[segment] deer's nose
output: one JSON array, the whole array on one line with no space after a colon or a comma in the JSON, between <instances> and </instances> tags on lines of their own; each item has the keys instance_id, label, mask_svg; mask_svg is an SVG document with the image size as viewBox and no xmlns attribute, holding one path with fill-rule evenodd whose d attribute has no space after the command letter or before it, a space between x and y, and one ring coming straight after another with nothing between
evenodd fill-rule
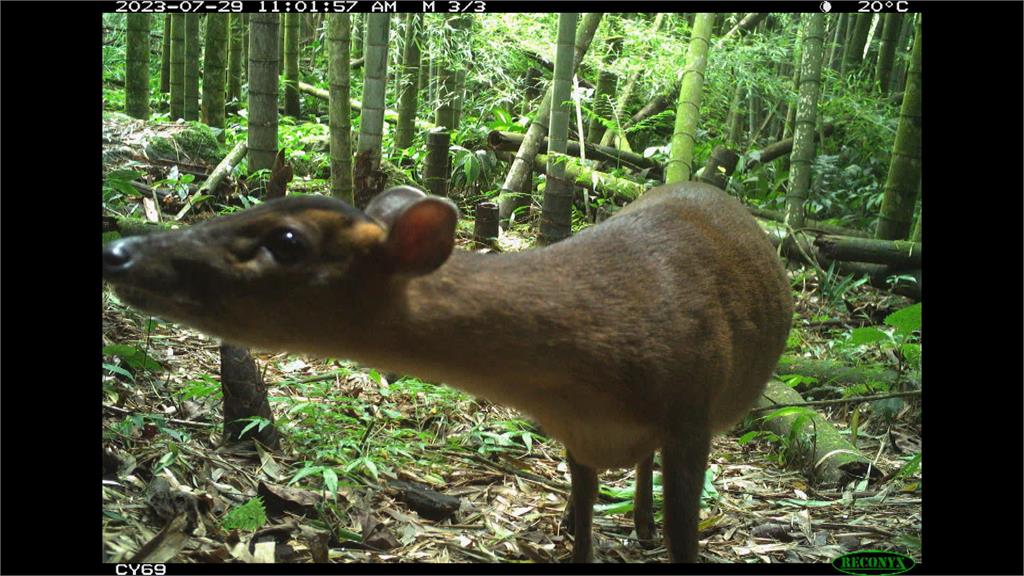
<instances>
[{"instance_id":1,"label":"deer's nose","mask_svg":"<svg viewBox=\"0 0 1024 576\"><path fill-rule=\"evenodd\" d=\"M111 242L104 246L103 253L103 272L104 276L116 276L126 272L130 269L137 258L134 247L135 243L132 238L126 238Z\"/></svg>"}]
</instances>

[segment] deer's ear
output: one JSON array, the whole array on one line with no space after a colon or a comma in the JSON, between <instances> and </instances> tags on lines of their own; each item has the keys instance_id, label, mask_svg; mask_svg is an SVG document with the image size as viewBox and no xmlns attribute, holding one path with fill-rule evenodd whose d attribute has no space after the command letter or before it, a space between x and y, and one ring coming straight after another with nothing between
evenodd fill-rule
<instances>
[{"instance_id":1,"label":"deer's ear","mask_svg":"<svg viewBox=\"0 0 1024 576\"><path fill-rule=\"evenodd\" d=\"M404 186L390 189L375 197L367 207L366 214L384 224L388 232L385 244L385 252L389 267L395 273L410 275L421 275L429 273L441 266L449 257L454 247L454 235L458 217L457 207L450 201L441 197L430 196L414 188Z\"/></svg>"},{"instance_id":2,"label":"deer's ear","mask_svg":"<svg viewBox=\"0 0 1024 576\"><path fill-rule=\"evenodd\" d=\"M367 215L381 223L386 228L392 227L396 218L408 207L421 200L428 197L423 191L409 186L397 186L389 189L379 194L370 201L365 210Z\"/></svg>"}]
</instances>

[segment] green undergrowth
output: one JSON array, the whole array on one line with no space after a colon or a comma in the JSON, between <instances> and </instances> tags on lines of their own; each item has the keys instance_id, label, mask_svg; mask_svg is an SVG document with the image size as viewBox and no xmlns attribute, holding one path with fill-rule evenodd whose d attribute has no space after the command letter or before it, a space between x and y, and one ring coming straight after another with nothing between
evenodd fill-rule
<instances>
[{"instance_id":1,"label":"green undergrowth","mask_svg":"<svg viewBox=\"0 0 1024 576\"><path fill-rule=\"evenodd\" d=\"M458 464L451 456L462 454L467 458L505 453L513 458L531 453L538 443L550 441L527 420L496 416L493 406L450 387L410 377L397 377L392 383L375 370L336 360L319 361L291 356L256 356L265 379L276 428L284 436L282 451L294 465L282 475L291 482L315 489L336 489L338 485L386 481L404 470L429 483L443 485L450 469ZM149 467L155 473L168 466L180 472L190 468L190 451L181 448L200 442L218 442L221 431L220 410L222 395L218 376L187 365L174 365L156 360L171 354L167 349L190 331L140 315L122 305L113 294L107 292L105 306L109 315L122 315L139 327L139 338L123 339L104 348L104 378L105 404L116 405L129 396L143 405L135 414L109 420L103 435L131 450L146 444L157 453ZM174 423L154 408L186 402L206 404L212 426L206 434ZM308 371L300 376L286 373L290 363L309 362Z\"/></svg>"}]
</instances>

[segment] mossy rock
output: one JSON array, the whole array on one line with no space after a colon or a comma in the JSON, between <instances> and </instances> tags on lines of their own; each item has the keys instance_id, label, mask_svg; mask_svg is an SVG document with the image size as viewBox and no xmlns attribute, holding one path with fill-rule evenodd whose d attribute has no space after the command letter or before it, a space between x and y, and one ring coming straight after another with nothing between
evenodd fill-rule
<instances>
[{"instance_id":1,"label":"mossy rock","mask_svg":"<svg viewBox=\"0 0 1024 576\"><path fill-rule=\"evenodd\" d=\"M102 111L102 119L104 123L135 124L143 123L144 122L121 112L106 110Z\"/></svg>"},{"instance_id":2,"label":"mossy rock","mask_svg":"<svg viewBox=\"0 0 1024 576\"><path fill-rule=\"evenodd\" d=\"M196 122L189 122L184 124L168 125L182 128L177 130L166 131L162 134L155 134L146 144L146 155L151 159L157 160L186 161L192 163L214 165L220 161L223 155L215 133L209 126Z\"/></svg>"}]
</instances>

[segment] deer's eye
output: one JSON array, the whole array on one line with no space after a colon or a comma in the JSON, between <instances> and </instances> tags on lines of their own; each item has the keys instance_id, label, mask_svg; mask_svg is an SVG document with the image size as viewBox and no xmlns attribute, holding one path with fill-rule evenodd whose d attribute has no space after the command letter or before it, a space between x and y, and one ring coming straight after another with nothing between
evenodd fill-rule
<instances>
[{"instance_id":1,"label":"deer's eye","mask_svg":"<svg viewBox=\"0 0 1024 576\"><path fill-rule=\"evenodd\" d=\"M298 262L305 258L309 251L309 245L299 232L289 228L283 228L271 233L264 241L263 245L271 254L278 263L282 265L290 265Z\"/></svg>"}]
</instances>

